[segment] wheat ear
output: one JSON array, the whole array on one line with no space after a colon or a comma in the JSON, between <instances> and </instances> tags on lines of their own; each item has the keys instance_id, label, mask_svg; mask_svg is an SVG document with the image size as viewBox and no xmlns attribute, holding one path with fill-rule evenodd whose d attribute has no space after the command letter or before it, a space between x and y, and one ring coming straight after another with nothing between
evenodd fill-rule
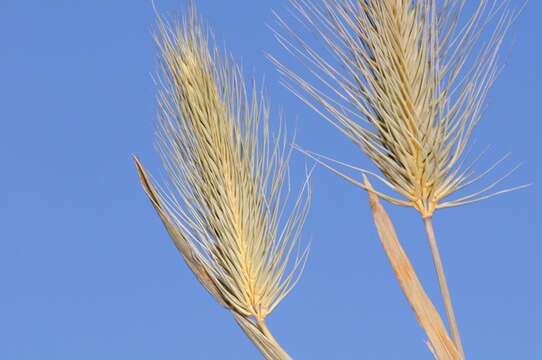
<instances>
[{"instance_id":1,"label":"wheat ear","mask_svg":"<svg viewBox=\"0 0 542 360\"><path fill-rule=\"evenodd\" d=\"M138 159L134 160L144 189L185 261L198 280L219 303L232 312L235 320L267 359L274 360L291 359L271 334L266 324L266 319L292 289L298 280L307 259L308 248L301 249L298 245L303 224L309 208L310 192L308 177L299 194L293 201L288 201L290 186L283 186L288 180L288 161L291 153L285 133L282 129L276 137L271 136L268 124L270 113L267 105L255 88L248 92L240 68L230 60L226 60L209 40L210 36L201 26L193 7L182 24L172 26L159 18L156 40L161 56L158 133L158 148L169 179L167 185L159 187L153 183ZM284 216L288 210L292 211L289 216Z\"/></svg>"}]
</instances>

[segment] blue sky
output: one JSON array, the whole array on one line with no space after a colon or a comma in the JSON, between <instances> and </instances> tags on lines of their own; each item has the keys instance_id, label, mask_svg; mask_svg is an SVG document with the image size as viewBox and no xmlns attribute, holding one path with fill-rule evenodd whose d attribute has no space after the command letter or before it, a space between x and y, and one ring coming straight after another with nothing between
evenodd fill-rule
<instances>
[{"instance_id":1,"label":"blue sky","mask_svg":"<svg viewBox=\"0 0 542 360\"><path fill-rule=\"evenodd\" d=\"M130 156L136 152L151 171L158 172L159 162L153 149L154 87L151 77L157 66L156 50L150 37L155 21L150 1L39 1L5 0L0 4L0 161L2 167L0 217L0 359L44 359L256 359L259 355L227 313L204 292L184 265L139 186ZM540 211L542 196L540 97L542 90L540 24L541 2L531 1L510 34L506 48L507 66L489 97L488 110L475 135L475 151L491 145L489 161L511 151L510 166L523 161L524 166L507 184L535 183L529 189L470 206L437 213L435 223L466 351L473 359L542 359L542 305ZM295 359L431 359L424 345L424 336L401 293L377 239L364 194L321 168L315 172L313 205L304 238L313 242L308 266L299 285L270 318L270 328ZM287 0L241 1L198 0L198 8L217 35L249 73L263 79L274 109L283 112L291 129L297 128L299 145L364 167L371 166L356 148L280 86L279 76L265 57L266 52L285 56L266 26L274 21L270 10L283 11ZM414 210L389 208L401 238L432 298L441 309L429 251L424 239L422 224ZM183 12L183 0L156 0L159 11L167 15ZM293 161L294 173L301 174L304 158L299 153Z\"/></svg>"}]
</instances>

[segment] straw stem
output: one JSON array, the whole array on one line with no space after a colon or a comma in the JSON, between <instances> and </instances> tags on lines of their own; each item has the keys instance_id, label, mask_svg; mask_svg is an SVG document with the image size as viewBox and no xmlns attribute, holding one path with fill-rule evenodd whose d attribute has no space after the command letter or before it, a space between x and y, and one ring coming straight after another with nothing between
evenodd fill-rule
<instances>
[{"instance_id":1,"label":"straw stem","mask_svg":"<svg viewBox=\"0 0 542 360\"><path fill-rule=\"evenodd\" d=\"M431 217L424 217L424 223L426 232L431 251L434 264L437 275L441 293L443 300L450 330L452 338L458 350L464 359L464 353L456 319L452 303L451 297L442 262L436 239Z\"/></svg>"}]
</instances>

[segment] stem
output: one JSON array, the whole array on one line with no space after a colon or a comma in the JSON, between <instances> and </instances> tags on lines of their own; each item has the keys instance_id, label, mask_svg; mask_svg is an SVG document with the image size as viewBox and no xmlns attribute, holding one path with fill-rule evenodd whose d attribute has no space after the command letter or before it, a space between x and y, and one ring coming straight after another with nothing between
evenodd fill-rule
<instances>
[{"instance_id":1,"label":"stem","mask_svg":"<svg viewBox=\"0 0 542 360\"><path fill-rule=\"evenodd\" d=\"M267 326L264 320L258 320L257 322L257 326L258 328L267 339L273 343L278 345L278 343L276 339L273 336Z\"/></svg>"},{"instance_id":2,"label":"stem","mask_svg":"<svg viewBox=\"0 0 542 360\"><path fill-rule=\"evenodd\" d=\"M267 326L264 319L256 319L256 326L263 336L265 337L272 347L273 351L271 352L274 354L269 354L266 357L264 352L265 357L271 360L292 360L288 353L282 348L278 342L273 336ZM263 352L262 348L259 349Z\"/></svg>"},{"instance_id":3,"label":"stem","mask_svg":"<svg viewBox=\"0 0 542 360\"><path fill-rule=\"evenodd\" d=\"M265 323L265 319L256 317L252 318L244 316L232 311L233 315L243 331L257 348L258 348L266 360L293 360L280 345L272 335Z\"/></svg>"},{"instance_id":4,"label":"stem","mask_svg":"<svg viewBox=\"0 0 542 360\"><path fill-rule=\"evenodd\" d=\"M446 314L447 316L452 338L463 358L465 358L458 327L453 308L450 294L440 254L436 240L431 217L426 217L424 220L424 224L432 254L433 260L439 283L441 293L444 303Z\"/></svg>"}]
</instances>

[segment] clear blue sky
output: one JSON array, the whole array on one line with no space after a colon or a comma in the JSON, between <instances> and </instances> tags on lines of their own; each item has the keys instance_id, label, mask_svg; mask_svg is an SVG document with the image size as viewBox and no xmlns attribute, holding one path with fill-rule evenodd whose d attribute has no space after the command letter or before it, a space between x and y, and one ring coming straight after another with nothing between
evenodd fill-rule
<instances>
[{"instance_id":1,"label":"clear blue sky","mask_svg":"<svg viewBox=\"0 0 542 360\"><path fill-rule=\"evenodd\" d=\"M150 1L39 1L3 0L0 5L0 192L0 359L43 359L65 360L125 359L255 359L259 356L229 315L208 296L185 267L140 188L130 157L135 152L155 174L160 165L153 149L154 87L150 76L156 69L156 52L151 39L154 17ZM435 220L466 351L472 359L542 359L541 203L542 193L541 138L542 53L540 23L541 1L531 1L508 38L508 65L489 97L489 108L477 132L475 150L491 144L490 160L512 151L511 165L524 161L524 166L508 184L535 183L530 189L467 207L438 213ZM303 280L270 318L270 328L295 359L430 359L422 333L400 291L376 237L365 194L320 168L315 174L313 207L304 237L313 240L312 252ZM196 3L218 37L243 64L248 73L263 77L274 108L283 111L301 146L363 166L370 166L365 158L349 143L278 84L279 77L265 57L265 52L284 55L265 25L272 23L271 9L282 10L288 1L201 0ZM400 236L431 296L438 300L438 292L420 219L412 210L391 208ZM183 0L156 0L157 6L164 15L184 10ZM305 161L297 154L294 167Z\"/></svg>"}]
</instances>

